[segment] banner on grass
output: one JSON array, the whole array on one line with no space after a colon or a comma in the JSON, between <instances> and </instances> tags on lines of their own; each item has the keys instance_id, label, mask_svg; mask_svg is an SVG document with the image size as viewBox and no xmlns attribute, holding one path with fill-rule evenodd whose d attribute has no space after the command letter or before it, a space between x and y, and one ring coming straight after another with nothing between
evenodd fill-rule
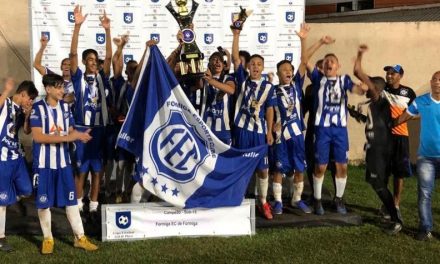
<instances>
[{"instance_id":1,"label":"banner on grass","mask_svg":"<svg viewBox=\"0 0 440 264\"><path fill-rule=\"evenodd\" d=\"M140 76L132 103L125 121L118 136L117 145L133 153L137 159L137 168L143 187L160 198L178 207L191 208L198 207L211 208L225 206L235 206L241 204L250 178L255 170L258 163L266 154L267 149L266 145L244 150L235 149L217 139L202 120L189 101L156 45L147 49Z\"/></svg>"}]
</instances>

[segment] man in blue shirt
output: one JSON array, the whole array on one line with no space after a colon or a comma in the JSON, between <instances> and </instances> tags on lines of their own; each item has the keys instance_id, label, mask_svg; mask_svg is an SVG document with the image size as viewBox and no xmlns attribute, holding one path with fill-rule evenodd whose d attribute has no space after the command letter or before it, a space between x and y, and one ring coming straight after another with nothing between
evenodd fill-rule
<instances>
[{"instance_id":1,"label":"man in blue shirt","mask_svg":"<svg viewBox=\"0 0 440 264\"><path fill-rule=\"evenodd\" d=\"M430 82L431 86L431 92L417 97L403 114L396 120L396 125L406 121L417 116L421 116L420 129L420 142L418 152L417 164L418 186L418 206L420 222L419 227L419 232L416 237L417 240L431 240L433 237L431 232L433 229L433 224L431 204L431 196L434 189L434 182L436 174L440 167L440 143L439 139L440 135L440 70L434 73Z\"/></svg>"}]
</instances>

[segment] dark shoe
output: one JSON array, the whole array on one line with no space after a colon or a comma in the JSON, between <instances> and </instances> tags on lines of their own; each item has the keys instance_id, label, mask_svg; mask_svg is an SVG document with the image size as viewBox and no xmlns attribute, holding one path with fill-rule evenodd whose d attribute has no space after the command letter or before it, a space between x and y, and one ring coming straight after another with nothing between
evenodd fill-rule
<instances>
[{"instance_id":1,"label":"dark shoe","mask_svg":"<svg viewBox=\"0 0 440 264\"><path fill-rule=\"evenodd\" d=\"M433 239L434 238L431 232L429 231L421 231L416 235L415 239L421 241L429 241Z\"/></svg>"},{"instance_id":2,"label":"dark shoe","mask_svg":"<svg viewBox=\"0 0 440 264\"><path fill-rule=\"evenodd\" d=\"M392 224L383 231L389 235L395 235L401 231L403 226L402 225L401 223L394 223Z\"/></svg>"},{"instance_id":3,"label":"dark shoe","mask_svg":"<svg viewBox=\"0 0 440 264\"><path fill-rule=\"evenodd\" d=\"M0 250L5 252L9 252L7 253L14 251L14 248L7 243L6 238L1 238L0 241Z\"/></svg>"},{"instance_id":4,"label":"dark shoe","mask_svg":"<svg viewBox=\"0 0 440 264\"><path fill-rule=\"evenodd\" d=\"M334 203L335 203L336 210L339 214L343 214L343 215L347 214L347 212L343 198L341 198L335 197Z\"/></svg>"},{"instance_id":5,"label":"dark shoe","mask_svg":"<svg viewBox=\"0 0 440 264\"><path fill-rule=\"evenodd\" d=\"M314 213L317 215L324 215L324 210L322 206L321 200L315 199L314 202Z\"/></svg>"}]
</instances>

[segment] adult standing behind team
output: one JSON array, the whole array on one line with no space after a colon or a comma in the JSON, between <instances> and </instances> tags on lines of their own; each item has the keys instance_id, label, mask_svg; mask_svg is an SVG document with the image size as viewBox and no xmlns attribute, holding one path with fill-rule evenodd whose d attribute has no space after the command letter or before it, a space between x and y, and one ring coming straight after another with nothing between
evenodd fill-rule
<instances>
[{"instance_id":1,"label":"adult standing behind team","mask_svg":"<svg viewBox=\"0 0 440 264\"><path fill-rule=\"evenodd\" d=\"M401 196L403 189L403 178L411 176L411 171L409 155L409 136L407 123L405 122L393 128L392 129L392 144L391 167L391 172L394 177L394 201L401 223L402 221L401 213L399 209ZM404 73L404 71L401 65L396 65L392 66L385 66L384 69L386 72L386 83L385 91L392 95L390 103L392 118L396 118L400 116L416 97L415 91L409 87L405 86L400 83Z\"/></svg>"}]
</instances>

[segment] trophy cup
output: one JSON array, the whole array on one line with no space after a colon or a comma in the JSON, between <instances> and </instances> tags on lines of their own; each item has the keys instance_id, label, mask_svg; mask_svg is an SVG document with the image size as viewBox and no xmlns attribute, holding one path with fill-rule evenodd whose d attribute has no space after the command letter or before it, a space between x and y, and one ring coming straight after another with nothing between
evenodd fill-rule
<instances>
[{"instance_id":1,"label":"trophy cup","mask_svg":"<svg viewBox=\"0 0 440 264\"><path fill-rule=\"evenodd\" d=\"M233 13L232 18L232 22L231 29L235 29L242 30L243 25L247 18L251 15L253 11L252 10L246 11L247 10L241 7L243 6L240 6L240 12L238 13Z\"/></svg>"},{"instance_id":2,"label":"trophy cup","mask_svg":"<svg viewBox=\"0 0 440 264\"><path fill-rule=\"evenodd\" d=\"M173 0L177 6L177 11L174 7L171 0L166 6L166 7L176 20L178 23L183 35L183 44L179 63L181 75L189 75L193 77L202 77L204 74L204 70L203 63L204 55L199 49L195 41L195 34L191 27L192 21L197 8L199 4L192 0L192 7L190 11L188 9L187 0ZM188 67L190 70L188 73Z\"/></svg>"}]
</instances>

